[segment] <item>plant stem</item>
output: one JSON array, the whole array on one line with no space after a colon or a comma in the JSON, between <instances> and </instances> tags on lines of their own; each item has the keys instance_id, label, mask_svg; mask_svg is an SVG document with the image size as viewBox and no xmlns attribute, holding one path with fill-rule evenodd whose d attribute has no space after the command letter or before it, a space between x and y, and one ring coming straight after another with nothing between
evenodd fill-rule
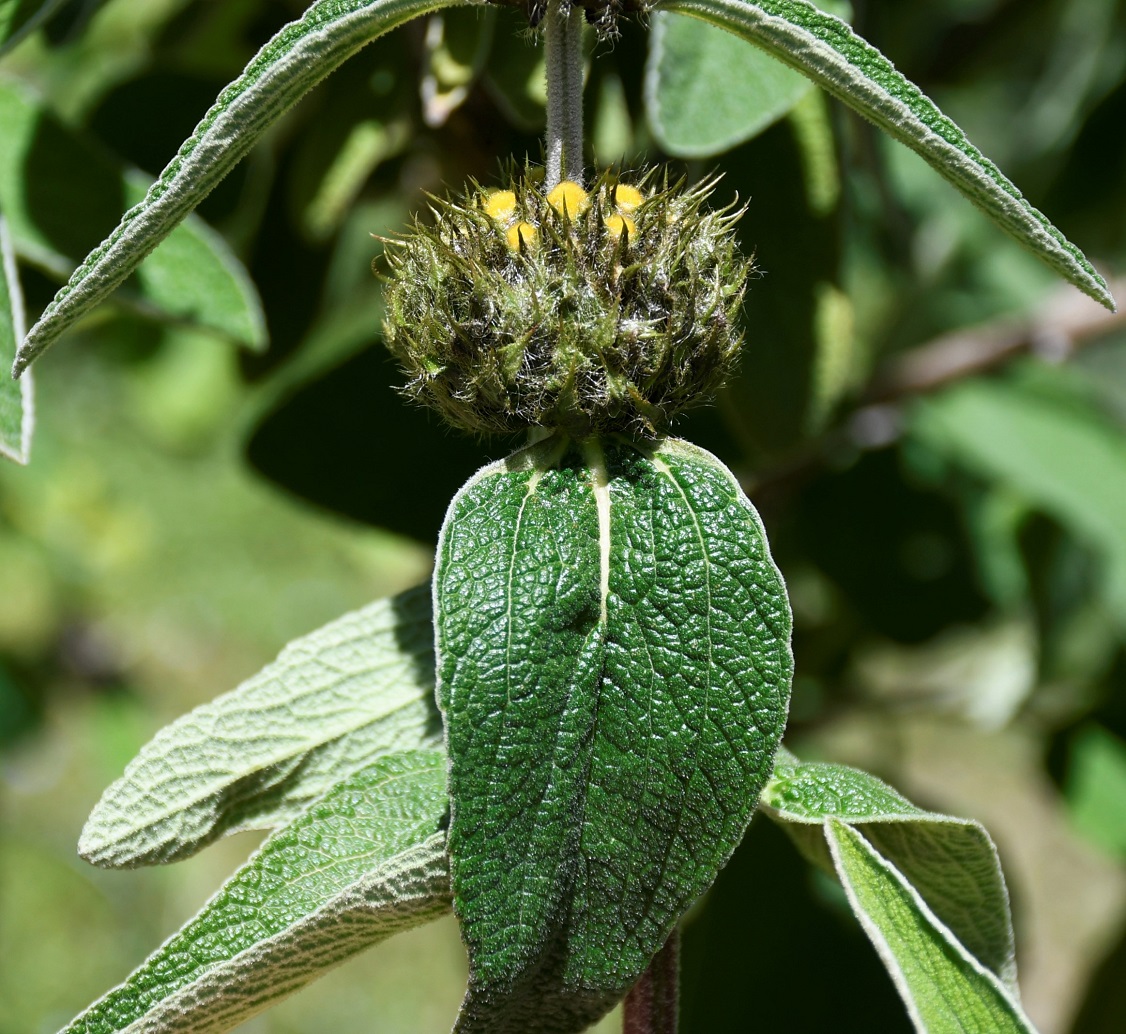
<instances>
[{"instance_id":1,"label":"plant stem","mask_svg":"<svg viewBox=\"0 0 1126 1034\"><path fill-rule=\"evenodd\" d=\"M581 183L583 164L583 112L582 108L583 68L582 39L583 11L568 0L549 0L545 21L545 52L547 91L547 115L546 144L547 158L546 187L549 191L562 180L567 179Z\"/></svg>"},{"instance_id":2,"label":"plant stem","mask_svg":"<svg viewBox=\"0 0 1126 1034\"><path fill-rule=\"evenodd\" d=\"M665 945L652 960L648 968L625 999L623 1010L623 1034L676 1034L678 1023L679 961L679 930L674 930Z\"/></svg>"}]
</instances>

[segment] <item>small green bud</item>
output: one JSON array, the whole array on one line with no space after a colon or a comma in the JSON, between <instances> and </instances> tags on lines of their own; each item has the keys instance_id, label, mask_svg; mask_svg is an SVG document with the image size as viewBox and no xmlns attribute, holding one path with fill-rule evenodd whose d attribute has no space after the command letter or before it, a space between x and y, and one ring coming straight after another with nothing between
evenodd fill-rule
<instances>
[{"instance_id":1,"label":"small green bud","mask_svg":"<svg viewBox=\"0 0 1126 1034\"><path fill-rule=\"evenodd\" d=\"M739 255L732 230L742 211L704 209L715 181L685 191L682 185L655 187L653 172L628 185L603 174L588 191L567 180L545 194L528 173L492 194L475 187L459 201L437 201L434 227L417 224L387 250L385 340L407 374L406 394L437 409L451 424L475 433L510 433L538 425L579 438L610 433L661 434L679 412L712 396L732 368L742 339L736 323L751 263Z\"/></svg>"}]
</instances>

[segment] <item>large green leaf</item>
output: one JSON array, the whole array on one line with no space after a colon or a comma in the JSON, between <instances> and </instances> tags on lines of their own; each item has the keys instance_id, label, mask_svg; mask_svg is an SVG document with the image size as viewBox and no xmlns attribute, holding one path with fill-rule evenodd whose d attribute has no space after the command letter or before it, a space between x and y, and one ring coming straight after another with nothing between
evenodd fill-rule
<instances>
[{"instance_id":1,"label":"large green leaf","mask_svg":"<svg viewBox=\"0 0 1126 1034\"><path fill-rule=\"evenodd\" d=\"M894 980L917 1030L924 1034L946 1034L950 1032L977 1032L981 1034L1034 1034L1034 1029L1015 998L995 975L971 955L931 909L899 869L877 851L861 833L842 821L827 819L825 831L840 878L855 913Z\"/></svg>"},{"instance_id":2,"label":"large green leaf","mask_svg":"<svg viewBox=\"0 0 1126 1034\"><path fill-rule=\"evenodd\" d=\"M831 869L840 863L830 859L831 839L826 843L829 822L846 823L887 860L959 943L959 947L994 975L1014 998L1017 994L1015 948L1008 896L996 849L980 823L920 809L883 782L863 771L837 764L799 761L787 752L781 752L772 779L762 794L762 808L771 818L783 824L810 859Z\"/></svg>"},{"instance_id":3,"label":"large green leaf","mask_svg":"<svg viewBox=\"0 0 1126 1034\"><path fill-rule=\"evenodd\" d=\"M0 215L0 455L21 463L27 463L34 420L31 381L27 376L17 383L8 376L8 370L24 331L23 303L17 267L6 220Z\"/></svg>"},{"instance_id":4,"label":"large green leaf","mask_svg":"<svg viewBox=\"0 0 1126 1034\"><path fill-rule=\"evenodd\" d=\"M88 255L30 331L17 356L16 371L22 371L66 329L119 285L162 240L190 213L280 116L321 80L364 45L417 15L451 4L448 0L317 0L298 20L287 25L260 50L239 78L227 86L141 202L126 212L117 228Z\"/></svg>"},{"instance_id":5,"label":"large green leaf","mask_svg":"<svg viewBox=\"0 0 1126 1034\"><path fill-rule=\"evenodd\" d=\"M1104 280L1076 246L1070 243L1017 189L916 86L903 77L881 53L850 30L846 23L802 0L664 0L661 9L695 16L742 37L800 72L915 151L1023 245L1028 246L1063 277L1112 310L1114 303Z\"/></svg>"},{"instance_id":6,"label":"large green leaf","mask_svg":"<svg viewBox=\"0 0 1126 1034\"><path fill-rule=\"evenodd\" d=\"M80 854L97 865L121 867L172 861L189 855L228 832L278 826L294 818L332 786L386 753L441 745L442 732L433 699L433 629L428 587L372 604L290 644L274 663L230 693L194 710L160 732L104 794L86 824L79 845Z\"/></svg>"},{"instance_id":7,"label":"large green leaf","mask_svg":"<svg viewBox=\"0 0 1126 1034\"><path fill-rule=\"evenodd\" d=\"M0 205L8 215L15 248L22 257L60 279L67 277L84 254L111 227L123 207L143 198L151 180L135 169L126 169L99 147L62 124L33 93L16 82L0 82L0 198ZM247 346L258 347L265 345L265 327L258 296L248 274L221 237L195 215L168 237L162 247L136 271L141 303L163 315L213 329Z\"/></svg>"},{"instance_id":8,"label":"large green leaf","mask_svg":"<svg viewBox=\"0 0 1126 1034\"><path fill-rule=\"evenodd\" d=\"M792 666L789 603L757 515L732 475L713 456L683 441L666 441L654 446L615 441L575 444L552 438L478 472L452 502L440 541L435 579L439 701L446 714L451 770L451 871L457 911L470 955L470 986L457 1029L463 1032L581 1031L632 986L684 911L712 881L740 839L756 804L784 724Z\"/></svg>"},{"instance_id":9,"label":"large green leaf","mask_svg":"<svg viewBox=\"0 0 1126 1034\"><path fill-rule=\"evenodd\" d=\"M333 966L394 933L437 917L449 908L445 837L440 828L446 812L445 757L438 751L417 751L386 756L342 782L294 823L271 836L196 916L121 984L67 1026L64 1034L108 1034L119 1031L203 1033L230 1029L313 980Z\"/></svg>"}]
</instances>

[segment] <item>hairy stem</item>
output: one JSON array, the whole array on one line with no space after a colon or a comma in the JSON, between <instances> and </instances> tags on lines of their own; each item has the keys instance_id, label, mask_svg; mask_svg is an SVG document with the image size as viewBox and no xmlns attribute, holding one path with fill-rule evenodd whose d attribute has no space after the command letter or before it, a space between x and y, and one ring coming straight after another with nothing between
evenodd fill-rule
<instances>
[{"instance_id":1,"label":"hairy stem","mask_svg":"<svg viewBox=\"0 0 1126 1034\"><path fill-rule=\"evenodd\" d=\"M623 1034L676 1034L678 1027L679 955L679 931L674 929L664 947L654 957L646 971L625 999L623 1010Z\"/></svg>"},{"instance_id":2,"label":"hairy stem","mask_svg":"<svg viewBox=\"0 0 1126 1034\"><path fill-rule=\"evenodd\" d=\"M545 50L547 93L547 117L546 140L547 161L546 186L549 190L565 179L581 183L583 164L583 113L582 109L583 67L582 42L583 11L568 0L549 0L545 21Z\"/></svg>"}]
</instances>

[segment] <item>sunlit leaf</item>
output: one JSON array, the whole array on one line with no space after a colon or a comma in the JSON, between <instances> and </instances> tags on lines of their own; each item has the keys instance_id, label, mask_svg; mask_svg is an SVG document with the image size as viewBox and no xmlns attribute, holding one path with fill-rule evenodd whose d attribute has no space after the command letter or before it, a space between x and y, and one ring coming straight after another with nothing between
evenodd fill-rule
<instances>
[{"instance_id":1,"label":"sunlit leaf","mask_svg":"<svg viewBox=\"0 0 1126 1034\"><path fill-rule=\"evenodd\" d=\"M1105 282L1078 248L1069 242L966 137L916 86L902 76L880 52L854 33L847 24L803 0L668 0L661 9L694 16L732 32L801 72L916 152L1016 239L1034 251L1059 274L1110 309L1114 304Z\"/></svg>"},{"instance_id":2,"label":"sunlit leaf","mask_svg":"<svg viewBox=\"0 0 1126 1034\"><path fill-rule=\"evenodd\" d=\"M23 304L18 272L6 220L0 215L0 455L21 463L27 463L34 422L32 381L26 377L17 383L8 374L24 330Z\"/></svg>"},{"instance_id":3,"label":"sunlit leaf","mask_svg":"<svg viewBox=\"0 0 1126 1034\"><path fill-rule=\"evenodd\" d=\"M325 973L328 969L393 934L428 921L449 909L445 835L440 830L446 811L445 756L437 751L418 751L389 755L349 777L289 826L273 835L191 921L144 962L129 978L65 1027L65 1034L111 1034L118 1031L177 1032L200 1034L229 1030Z\"/></svg>"},{"instance_id":4,"label":"sunlit leaf","mask_svg":"<svg viewBox=\"0 0 1126 1034\"><path fill-rule=\"evenodd\" d=\"M450 4L445 0L319 0L308 8L302 18L286 26L259 51L240 77L224 89L191 136L149 190L144 200L126 213L115 231L88 255L30 331L18 354L17 369L23 370L68 327L117 287L162 240L195 208L265 132L295 102L361 47L415 16Z\"/></svg>"},{"instance_id":5,"label":"sunlit leaf","mask_svg":"<svg viewBox=\"0 0 1126 1034\"><path fill-rule=\"evenodd\" d=\"M433 633L429 587L422 587L347 615L288 646L274 663L227 695L194 710L160 732L102 797L83 830L79 852L95 864L120 867L171 861L188 856L225 833L280 825L302 812L313 799L383 754L441 744L441 727L433 700Z\"/></svg>"},{"instance_id":6,"label":"sunlit leaf","mask_svg":"<svg viewBox=\"0 0 1126 1034\"><path fill-rule=\"evenodd\" d=\"M858 831L841 820L826 819L825 830L839 877L857 916L897 986L917 1031L923 1034L944 1034L955 1031L974 1031L983 1034L1034 1034L1034 1029L1017 1002L998 977L972 956L934 913L904 875Z\"/></svg>"},{"instance_id":7,"label":"sunlit leaf","mask_svg":"<svg viewBox=\"0 0 1126 1034\"><path fill-rule=\"evenodd\" d=\"M757 515L730 472L709 454L685 442L666 440L658 446L550 440L481 470L453 500L440 542L435 579L439 698L446 715L451 768L451 870L456 908L470 955L470 985L457 1030L559 1034L584 1030L635 983L689 904L707 888L744 834L784 725L791 670L789 604Z\"/></svg>"},{"instance_id":8,"label":"sunlit leaf","mask_svg":"<svg viewBox=\"0 0 1126 1034\"><path fill-rule=\"evenodd\" d=\"M1014 994L1016 989L1015 947L1008 896L996 851L985 829L976 822L921 810L889 786L864 771L837 764L799 761L788 753L780 757L762 799L763 810L787 829L815 863L829 862L821 829L828 818L845 822L861 831L867 840L895 864L931 908L977 960L993 972Z\"/></svg>"}]
</instances>

